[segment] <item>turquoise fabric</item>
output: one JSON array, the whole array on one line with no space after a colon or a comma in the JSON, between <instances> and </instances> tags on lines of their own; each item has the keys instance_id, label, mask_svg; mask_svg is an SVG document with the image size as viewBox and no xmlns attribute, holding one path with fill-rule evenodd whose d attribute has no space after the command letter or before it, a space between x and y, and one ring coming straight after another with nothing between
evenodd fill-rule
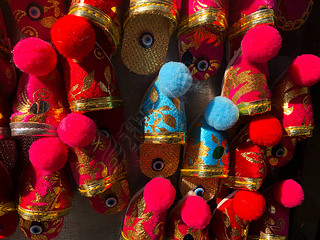
<instances>
[{"instance_id":1,"label":"turquoise fabric","mask_svg":"<svg viewBox=\"0 0 320 240\"><path fill-rule=\"evenodd\" d=\"M143 101L141 109L141 113L144 121L144 133L163 133L186 132L187 127L186 122L186 118L184 105L183 101L181 97L177 98L168 97L162 93L159 88L157 80L151 87L148 91Z\"/></svg>"},{"instance_id":2,"label":"turquoise fabric","mask_svg":"<svg viewBox=\"0 0 320 240\"><path fill-rule=\"evenodd\" d=\"M203 116L195 124L188 135L188 143L186 152L186 156L189 161L189 165L194 165L196 161L199 163L199 157L202 161L202 164L209 165L228 165L229 161L228 149L228 145L225 131L219 131L208 125Z\"/></svg>"}]
</instances>

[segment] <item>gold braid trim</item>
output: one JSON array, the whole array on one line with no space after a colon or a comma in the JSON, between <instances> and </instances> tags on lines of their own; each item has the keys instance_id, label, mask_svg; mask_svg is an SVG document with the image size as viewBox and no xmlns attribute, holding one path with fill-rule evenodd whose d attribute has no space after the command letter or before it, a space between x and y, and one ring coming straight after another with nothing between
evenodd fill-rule
<instances>
[{"instance_id":1,"label":"gold braid trim","mask_svg":"<svg viewBox=\"0 0 320 240\"><path fill-rule=\"evenodd\" d=\"M18 207L18 213L23 219L31 221L53 221L68 214L71 208L71 207L62 210L54 211L49 211L45 212L41 211L36 211L25 209L19 206Z\"/></svg>"},{"instance_id":2,"label":"gold braid trim","mask_svg":"<svg viewBox=\"0 0 320 240\"><path fill-rule=\"evenodd\" d=\"M43 135L48 136L56 136L57 132L56 127L48 124L43 123L27 122L11 122L10 124L11 132L11 136L15 137L20 136L39 136ZM11 120L14 121L14 118Z\"/></svg>"},{"instance_id":3,"label":"gold braid trim","mask_svg":"<svg viewBox=\"0 0 320 240\"><path fill-rule=\"evenodd\" d=\"M264 99L256 101L244 103L238 104L237 106L239 110L239 114L242 115L251 115L268 112L269 111L271 110L271 102L269 98L265 99Z\"/></svg>"},{"instance_id":4,"label":"gold braid trim","mask_svg":"<svg viewBox=\"0 0 320 240\"><path fill-rule=\"evenodd\" d=\"M279 0L278 3L278 8L275 14L276 21L276 25L277 29L284 31L290 31L295 30L299 28L305 23L309 16L311 12L313 5L313 0L310 0L306 10L301 16L301 18L294 20L295 21L285 19L281 14L279 7L281 1Z\"/></svg>"},{"instance_id":5,"label":"gold braid trim","mask_svg":"<svg viewBox=\"0 0 320 240\"><path fill-rule=\"evenodd\" d=\"M289 127L285 128L285 131L288 136L295 137L311 137L313 132L314 127L310 126L291 126L293 127Z\"/></svg>"},{"instance_id":6,"label":"gold braid trim","mask_svg":"<svg viewBox=\"0 0 320 240\"><path fill-rule=\"evenodd\" d=\"M233 188L244 189L255 190L255 191L259 189L262 183L263 178L250 178L244 177L228 176L227 178L222 180L222 184L229 187Z\"/></svg>"},{"instance_id":7,"label":"gold braid trim","mask_svg":"<svg viewBox=\"0 0 320 240\"><path fill-rule=\"evenodd\" d=\"M228 34L228 38L231 39L244 35L248 30L258 25L265 24L271 25L273 26L275 21L274 18L274 13L273 9L259 9L259 10L247 16L241 18L235 23L230 27Z\"/></svg>"},{"instance_id":8,"label":"gold braid trim","mask_svg":"<svg viewBox=\"0 0 320 240\"><path fill-rule=\"evenodd\" d=\"M144 143L164 144L185 144L186 142L186 134L183 132L174 132L170 133L145 133L143 139L144 137Z\"/></svg>"},{"instance_id":9,"label":"gold braid trim","mask_svg":"<svg viewBox=\"0 0 320 240\"><path fill-rule=\"evenodd\" d=\"M118 182L126 179L126 172L124 171L122 171L118 173L110 176L107 176L106 178L88 183L83 185L79 185L78 191L84 196L88 197L92 197L100 193L102 193L107 189L111 186L110 185L116 182Z\"/></svg>"},{"instance_id":10,"label":"gold braid trim","mask_svg":"<svg viewBox=\"0 0 320 240\"><path fill-rule=\"evenodd\" d=\"M121 33L119 28L115 25L114 21L105 13L99 9L95 7L85 3L76 3L71 6L68 14L76 15L77 16L84 17L92 21L98 26L102 28L106 34L110 37L115 48L116 50L120 42Z\"/></svg>"},{"instance_id":11,"label":"gold braid trim","mask_svg":"<svg viewBox=\"0 0 320 240\"><path fill-rule=\"evenodd\" d=\"M80 112L95 111L111 109L116 108L122 108L123 106L123 100L119 97L109 97L94 98L75 100L71 102L70 103L70 108L72 112Z\"/></svg>"},{"instance_id":12,"label":"gold braid trim","mask_svg":"<svg viewBox=\"0 0 320 240\"><path fill-rule=\"evenodd\" d=\"M228 175L228 169L225 169L225 167L220 165L221 166L215 165L201 165L196 166L194 165L191 167L185 168L180 170L182 178L183 177L194 177L192 176L203 178L226 178Z\"/></svg>"},{"instance_id":13,"label":"gold braid trim","mask_svg":"<svg viewBox=\"0 0 320 240\"><path fill-rule=\"evenodd\" d=\"M177 34L178 37L183 34L183 33L196 27L202 25L207 25L212 32L219 37L220 42L223 42L226 35L227 28L228 26L227 19L225 13L217 8L210 7L208 8L202 9L187 17L183 19L179 26Z\"/></svg>"},{"instance_id":14,"label":"gold braid trim","mask_svg":"<svg viewBox=\"0 0 320 240\"><path fill-rule=\"evenodd\" d=\"M287 240L287 237L283 236L276 235L272 234L268 234L266 233L260 232L260 236L249 235L248 238L248 240Z\"/></svg>"}]
</instances>

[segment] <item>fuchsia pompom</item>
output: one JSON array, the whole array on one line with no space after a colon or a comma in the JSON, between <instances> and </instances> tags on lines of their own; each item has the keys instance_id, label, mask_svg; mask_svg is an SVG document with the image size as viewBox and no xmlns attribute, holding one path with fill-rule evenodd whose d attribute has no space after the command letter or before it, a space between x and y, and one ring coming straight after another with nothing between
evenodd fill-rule
<instances>
[{"instance_id":1,"label":"fuchsia pompom","mask_svg":"<svg viewBox=\"0 0 320 240\"><path fill-rule=\"evenodd\" d=\"M264 114L259 116L258 116L252 120L249 124L249 136L253 143L263 146L273 146L280 142L282 136L283 130L282 126L278 119L277 119L269 114Z\"/></svg>"},{"instance_id":2,"label":"fuchsia pompom","mask_svg":"<svg viewBox=\"0 0 320 240\"><path fill-rule=\"evenodd\" d=\"M94 121L88 117L81 114L74 113L70 113L61 121L58 127L57 131L60 138L64 143L73 148L79 148L84 147L88 145L92 142L96 135L97 127Z\"/></svg>"},{"instance_id":3,"label":"fuchsia pompom","mask_svg":"<svg viewBox=\"0 0 320 240\"><path fill-rule=\"evenodd\" d=\"M248 221L252 221L257 219L261 217L265 210L266 204L266 202L263 196L259 192L240 190L235 194L233 201L233 207L236 214L242 219Z\"/></svg>"},{"instance_id":4,"label":"fuchsia pompom","mask_svg":"<svg viewBox=\"0 0 320 240\"><path fill-rule=\"evenodd\" d=\"M245 35L242 40L241 46L243 53L249 61L259 63L267 62L268 61L277 55L282 43L282 39L278 31L273 27L266 25L261 25L250 29Z\"/></svg>"},{"instance_id":5,"label":"fuchsia pompom","mask_svg":"<svg viewBox=\"0 0 320 240\"><path fill-rule=\"evenodd\" d=\"M151 210L154 211L165 211L169 209L172 205L174 201L176 192L176 190L168 179L162 178L158 177L160 178L155 178L149 181L146 185L144 189L144 194L143 192L145 202L147 207Z\"/></svg>"},{"instance_id":6,"label":"fuchsia pompom","mask_svg":"<svg viewBox=\"0 0 320 240\"><path fill-rule=\"evenodd\" d=\"M288 70L288 74L289 74L291 80L296 84L300 86L311 86L315 84L320 81L320 58L314 55L310 54L305 54L298 57L293 61Z\"/></svg>"},{"instance_id":7,"label":"fuchsia pompom","mask_svg":"<svg viewBox=\"0 0 320 240\"><path fill-rule=\"evenodd\" d=\"M204 199L198 196L190 196L185 199L185 200L182 205L180 211L183 222L189 227L197 229L202 229L206 227L209 223L211 218L211 211L209 206Z\"/></svg>"},{"instance_id":8,"label":"fuchsia pompom","mask_svg":"<svg viewBox=\"0 0 320 240\"><path fill-rule=\"evenodd\" d=\"M276 200L285 207L290 208L296 207L302 203L304 199L304 193L302 188L300 184L295 181L291 179L287 180L284 180L277 184L273 190L273 194Z\"/></svg>"},{"instance_id":9,"label":"fuchsia pompom","mask_svg":"<svg viewBox=\"0 0 320 240\"><path fill-rule=\"evenodd\" d=\"M45 171L53 172L58 170L62 168L66 163L68 159L68 147L57 137L47 137L45 138L41 138L32 143L29 150L29 157L30 161L35 167Z\"/></svg>"},{"instance_id":10,"label":"fuchsia pompom","mask_svg":"<svg viewBox=\"0 0 320 240\"><path fill-rule=\"evenodd\" d=\"M80 61L92 51L94 47L95 43L95 32L91 25L86 18L73 15L66 15L59 19L53 26L51 30L51 35L52 41L60 53L66 57Z\"/></svg>"},{"instance_id":11,"label":"fuchsia pompom","mask_svg":"<svg viewBox=\"0 0 320 240\"><path fill-rule=\"evenodd\" d=\"M33 37L25 39L18 42L13 50L13 59L16 66L22 71L28 74L38 76L44 76L52 72L56 68L57 60L57 55L55 51L52 46L48 43L38 38Z\"/></svg>"}]
</instances>

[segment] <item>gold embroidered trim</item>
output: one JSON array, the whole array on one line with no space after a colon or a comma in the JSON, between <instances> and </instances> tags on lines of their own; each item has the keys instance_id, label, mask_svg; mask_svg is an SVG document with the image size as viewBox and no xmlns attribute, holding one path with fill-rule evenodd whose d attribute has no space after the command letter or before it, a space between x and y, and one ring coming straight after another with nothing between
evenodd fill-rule
<instances>
[{"instance_id":1,"label":"gold embroidered trim","mask_svg":"<svg viewBox=\"0 0 320 240\"><path fill-rule=\"evenodd\" d=\"M244 177L228 176L227 178L222 180L223 184L224 185L232 188L236 188L254 190L258 190L260 187L262 183L263 178L248 178Z\"/></svg>"},{"instance_id":2,"label":"gold embroidered trim","mask_svg":"<svg viewBox=\"0 0 320 240\"><path fill-rule=\"evenodd\" d=\"M207 25L213 33L217 35L220 40L220 42L223 42L226 35L226 33L228 25L226 16L224 12L216 8L209 7L211 8L208 8L202 9L198 11L184 19L182 21L179 26L177 34L178 37L185 32L200 25ZM214 22L218 22L220 24L213 24Z\"/></svg>"},{"instance_id":3,"label":"gold embroidered trim","mask_svg":"<svg viewBox=\"0 0 320 240\"><path fill-rule=\"evenodd\" d=\"M230 27L228 34L228 38L231 39L244 35L248 30L258 25L263 24L268 24L273 26L275 23L274 17L274 13L273 9L261 9L247 16L241 18L235 23Z\"/></svg>"},{"instance_id":4,"label":"gold embroidered trim","mask_svg":"<svg viewBox=\"0 0 320 240\"><path fill-rule=\"evenodd\" d=\"M143 139L144 137L144 143L166 144L185 144L186 142L186 134L183 132L175 132L171 133L145 133Z\"/></svg>"},{"instance_id":5,"label":"gold embroidered trim","mask_svg":"<svg viewBox=\"0 0 320 240\"><path fill-rule=\"evenodd\" d=\"M97 25L102 28L105 32L110 37L115 48L116 50L120 42L121 33L119 28L115 25L114 21L105 13L99 9L95 7L85 3L76 3L71 6L68 14L84 17L92 21Z\"/></svg>"},{"instance_id":6,"label":"gold embroidered trim","mask_svg":"<svg viewBox=\"0 0 320 240\"><path fill-rule=\"evenodd\" d=\"M224 166L206 165L201 165L203 166L197 165L193 165L192 167L186 168L180 170L182 178L183 177L194 177L192 176L203 178L224 178L228 177L228 172L229 170L224 168Z\"/></svg>"},{"instance_id":7,"label":"gold embroidered trim","mask_svg":"<svg viewBox=\"0 0 320 240\"><path fill-rule=\"evenodd\" d=\"M16 206L14 201L10 201L8 202L1 202L0 205L0 216L7 215L5 214L9 213L13 211L16 211Z\"/></svg>"},{"instance_id":8,"label":"gold embroidered trim","mask_svg":"<svg viewBox=\"0 0 320 240\"><path fill-rule=\"evenodd\" d=\"M68 214L71 208L71 207L62 210L54 211L50 211L44 212L29 210L23 208L19 206L18 207L18 213L23 219L31 221L53 221Z\"/></svg>"},{"instance_id":9,"label":"gold embroidered trim","mask_svg":"<svg viewBox=\"0 0 320 240\"><path fill-rule=\"evenodd\" d=\"M252 235L248 235L248 236L247 240L260 240L260 237L258 236Z\"/></svg>"},{"instance_id":10,"label":"gold embroidered trim","mask_svg":"<svg viewBox=\"0 0 320 240\"><path fill-rule=\"evenodd\" d=\"M292 126L294 127L289 127L285 128L285 130L288 136L295 137L311 137L313 132L314 127L310 126L302 126L296 127L298 126Z\"/></svg>"},{"instance_id":11,"label":"gold embroidered trim","mask_svg":"<svg viewBox=\"0 0 320 240\"><path fill-rule=\"evenodd\" d=\"M268 97L268 99L265 99L252 102L238 104L237 106L239 110L239 114L242 115L252 115L262 113L264 113L271 110L271 101Z\"/></svg>"},{"instance_id":12,"label":"gold embroidered trim","mask_svg":"<svg viewBox=\"0 0 320 240\"><path fill-rule=\"evenodd\" d=\"M305 23L309 16L312 10L313 4L314 3L313 0L310 0L306 10L301 16L301 18L299 19L293 20L295 21L285 19L281 14L279 7L281 1L279 0L277 10L275 14L275 17L277 29L284 31L290 31L295 30L299 28Z\"/></svg>"},{"instance_id":13,"label":"gold embroidered trim","mask_svg":"<svg viewBox=\"0 0 320 240\"><path fill-rule=\"evenodd\" d=\"M127 172L123 171L116 174L109 176L106 177L106 178L88 183L83 185L79 185L78 191L84 196L88 197L92 197L100 193L102 193L107 189L111 186L110 185L116 182L125 180L126 178L126 173Z\"/></svg>"},{"instance_id":14,"label":"gold embroidered trim","mask_svg":"<svg viewBox=\"0 0 320 240\"><path fill-rule=\"evenodd\" d=\"M248 238L248 240L287 240L287 237L283 236L276 235L272 234L268 234L266 233L260 232L260 236L249 235Z\"/></svg>"},{"instance_id":15,"label":"gold embroidered trim","mask_svg":"<svg viewBox=\"0 0 320 240\"><path fill-rule=\"evenodd\" d=\"M42 123L38 123L18 122L13 122L9 124L11 129L11 134L13 137L22 136L36 136L45 135L56 136L57 134L56 127L53 126L48 124Z\"/></svg>"},{"instance_id":16,"label":"gold embroidered trim","mask_svg":"<svg viewBox=\"0 0 320 240\"><path fill-rule=\"evenodd\" d=\"M116 108L122 108L123 106L123 100L119 97L100 97L102 98L97 98L83 99L77 100L70 102L70 108L72 112L80 112L95 111L111 109Z\"/></svg>"},{"instance_id":17,"label":"gold embroidered trim","mask_svg":"<svg viewBox=\"0 0 320 240\"><path fill-rule=\"evenodd\" d=\"M126 17L123 25L125 29L125 27L127 23L130 19L135 17L141 14L156 14L164 17L170 20L170 27L169 31L170 35L174 32L177 27L178 20L179 16L179 13L176 4L172 1L174 0L131 0L130 3L130 7L127 13L127 17Z\"/></svg>"}]
</instances>

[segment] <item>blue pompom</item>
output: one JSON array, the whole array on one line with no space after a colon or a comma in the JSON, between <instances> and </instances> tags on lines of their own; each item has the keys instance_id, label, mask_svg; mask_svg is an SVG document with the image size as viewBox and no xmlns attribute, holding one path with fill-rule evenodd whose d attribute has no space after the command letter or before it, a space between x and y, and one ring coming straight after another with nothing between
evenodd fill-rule
<instances>
[{"instance_id":1,"label":"blue pompom","mask_svg":"<svg viewBox=\"0 0 320 240\"><path fill-rule=\"evenodd\" d=\"M206 109L205 112L204 116L207 123L211 126L218 130L223 131L224 131L232 127L237 121L239 117L239 111L236 105L230 100L224 97L218 96L220 97L215 97L209 104Z\"/></svg>"},{"instance_id":2,"label":"blue pompom","mask_svg":"<svg viewBox=\"0 0 320 240\"><path fill-rule=\"evenodd\" d=\"M167 96L170 97L179 97L183 95L188 91L191 86L192 82L192 77L188 68L183 63L179 62L169 62L165 64L164 64L160 70L159 72L158 81L159 87L162 93Z\"/></svg>"}]
</instances>

